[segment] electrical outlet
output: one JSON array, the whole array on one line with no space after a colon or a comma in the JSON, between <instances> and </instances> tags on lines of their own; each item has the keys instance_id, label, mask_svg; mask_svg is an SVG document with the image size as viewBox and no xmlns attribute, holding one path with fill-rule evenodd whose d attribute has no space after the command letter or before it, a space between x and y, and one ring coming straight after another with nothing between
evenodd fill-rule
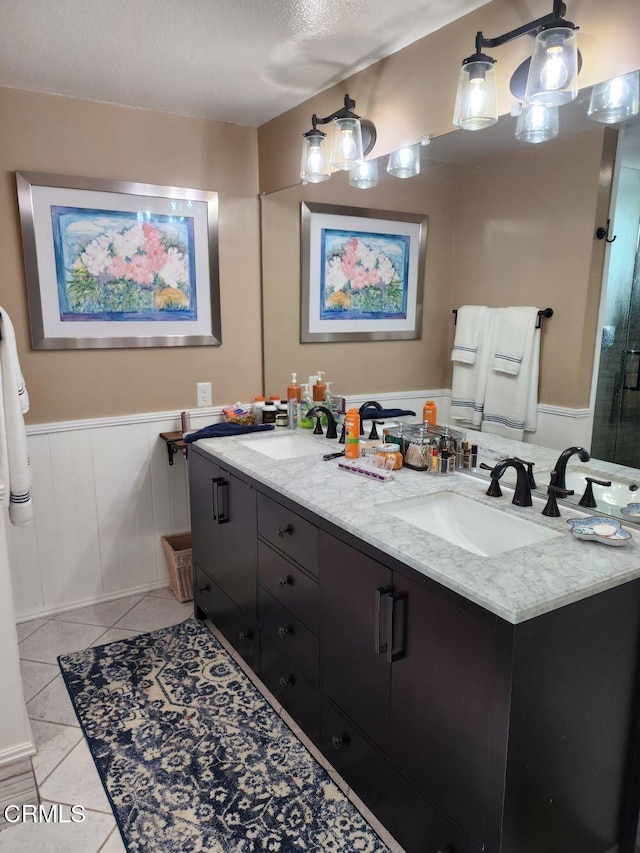
<instances>
[{"instance_id":1,"label":"electrical outlet","mask_svg":"<svg viewBox=\"0 0 640 853\"><path fill-rule=\"evenodd\" d=\"M212 406L212 392L211 383L207 382L197 383L197 406L201 407Z\"/></svg>"}]
</instances>

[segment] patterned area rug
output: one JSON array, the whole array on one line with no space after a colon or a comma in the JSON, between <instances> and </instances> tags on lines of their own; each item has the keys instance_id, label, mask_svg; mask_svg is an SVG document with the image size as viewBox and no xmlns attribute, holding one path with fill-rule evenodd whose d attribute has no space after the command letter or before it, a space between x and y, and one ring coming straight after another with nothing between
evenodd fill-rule
<instances>
[{"instance_id":1,"label":"patterned area rug","mask_svg":"<svg viewBox=\"0 0 640 853\"><path fill-rule=\"evenodd\" d=\"M253 851L332 853L336 851L389 853L386 846L204 625L192 619L176 626L58 658L62 673L128 850L158 853L249 853Z\"/></svg>"}]
</instances>

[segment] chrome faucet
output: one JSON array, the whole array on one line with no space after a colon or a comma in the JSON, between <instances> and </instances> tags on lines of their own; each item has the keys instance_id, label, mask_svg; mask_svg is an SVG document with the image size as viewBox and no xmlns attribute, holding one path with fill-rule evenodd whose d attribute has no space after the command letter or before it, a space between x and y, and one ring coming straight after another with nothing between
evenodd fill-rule
<instances>
[{"instance_id":1,"label":"chrome faucet","mask_svg":"<svg viewBox=\"0 0 640 853\"><path fill-rule=\"evenodd\" d=\"M360 422L360 436L364 435L363 419L363 415L364 411L368 408L374 408L378 411L383 411L383 406L379 402L375 401L367 401L361 406L359 410Z\"/></svg>"},{"instance_id":2,"label":"chrome faucet","mask_svg":"<svg viewBox=\"0 0 640 853\"><path fill-rule=\"evenodd\" d=\"M554 467L557 474L554 484L558 489L566 489L566 467L569 460L573 455L578 455L582 462L588 462L591 458L589 453L585 448L578 446L574 446L563 451L560 455Z\"/></svg>"},{"instance_id":3,"label":"chrome faucet","mask_svg":"<svg viewBox=\"0 0 640 853\"><path fill-rule=\"evenodd\" d=\"M337 433L336 422L333 413L325 406L315 406L308 410L306 417L309 418L316 416L317 417L316 426L314 430L314 434L322 434L322 428L319 415L323 412L327 417L328 425L326 435L327 439L333 439L337 438Z\"/></svg>"},{"instance_id":4,"label":"chrome faucet","mask_svg":"<svg viewBox=\"0 0 640 853\"><path fill-rule=\"evenodd\" d=\"M531 489L527 470L522 462L515 458L507 458L497 463L491 471L491 484L486 494L490 496L499 497L503 494L499 484L499 480L508 467L513 467L517 473L517 479L515 491L512 503L515 505L525 507L532 505Z\"/></svg>"}]
</instances>

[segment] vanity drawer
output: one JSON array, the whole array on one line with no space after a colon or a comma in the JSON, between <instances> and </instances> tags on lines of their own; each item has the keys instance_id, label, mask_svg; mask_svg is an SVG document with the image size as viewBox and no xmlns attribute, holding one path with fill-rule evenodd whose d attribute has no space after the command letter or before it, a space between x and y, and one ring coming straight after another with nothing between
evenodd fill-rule
<instances>
[{"instance_id":1,"label":"vanity drawer","mask_svg":"<svg viewBox=\"0 0 640 853\"><path fill-rule=\"evenodd\" d=\"M260 587L259 592L259 618L262 636L264 644L274 646L282 654L299 666L304 675L316 686L319 682L319 639L270 594Z\"/></svg>"},{"instance_id":2,"label":"vanity drawer","mask_svg":"<svg viewBox=\"0 0 640 853\"><path fill-rule=\"evenodd\" d=\"M321 697L319 692L290 660L282 656L272 644L263 642L261 679L274 696L314 743L318 744L320 735Z\"/></svg>"},{"instance_id":3,"label":"vanity drawer","mask_svg":"<svg viewBox=\"0 0 640 853\"><path fill-rule=\"evenodd\" d=\"M240 655L255 671L259 671L260 659L259 632L255 620L244 611L240 609L200 567L196 564L196 586L195 593L197 605L233 646Z\"/></svg>"},{"instance_id":4,"label":"vanity drawer","mask_svg":"<svg viewBox=\"0 0 640 853\"><path fill-rule=\"evenodd\" d=\"M319 585L295 566L263 542L259 541L258 547L259 567L259 582L271 595L282 603L286 608L315 634L319 634Z\"/></svg>"},{"instance_id":5,"label":"vanity drawer","mask_svg":"<svg viewBox=\"0 0 640 853\"><path fill-rule=\"evenodd\" d=\"M258 493L258 534L278 549L293 559L313 575L318 576L319 531L312 523L304 519L292 511L262 494Z\"/></svg>"}]
</instances>

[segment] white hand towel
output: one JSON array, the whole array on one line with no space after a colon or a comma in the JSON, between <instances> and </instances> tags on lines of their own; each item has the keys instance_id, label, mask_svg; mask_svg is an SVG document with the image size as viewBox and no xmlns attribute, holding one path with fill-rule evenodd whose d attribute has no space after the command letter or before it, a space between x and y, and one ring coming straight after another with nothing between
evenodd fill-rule
<instances>
[{"instance_id":1,"label":"white hand towel","mask_svg":"<svg viewBox=\"0 0 640 853\"><path fill-rule=\"evenodd\" d=\"M490 309L485 306L468 305L460 307L457 312L454 344L451 355L451 360L459 363L474 364L476 360L479 342L486 326L487 318Z\"/></svg>"},{"instance_id":2,"label":"white hand towel","mask_svg":"<svg viewBox=\"0 0 640 853\"><path fill-rule=\"evenodd\" d=\"M476 356L473 364L454 360L452 387L451 418L461 424L477 428L481 426L485 404L485 394L490 361L495 349L495 338L497 326L503 310L485 308L478 322Z\"/></svg>"},{"instance_id":3,"label":"white hand towel","mask_svg":"<svg viewBox=\"0 0 640 853\"><path fill-rule=\"evenodd\" d=\"M527 332L520 371L517 376L491 368L487 380L484 411L481 430L522 441L525 431L535 431L537 427L538 386L539 374L540 331L532 322Z\"/></svg>"},{"instance_id":4,"label":"white hand towel","mask_svg":"<svg viewBox=\"0 0 640 853\"><path fill-rule=\"evenodd\" d=\"M29 410L29 400L19 363L14 330L9 316L5 310L0 307L0 476L6 487L4 506L8 506L10 522L15 526L26 526L33 521L33 508L30 489L32 484L26 432L23 415Z\"/></svg>"},{"instance_id":5,"label":"white hand towel","mask_svg":"<svg viewBox=\"0 0 640 853\"><path fill-rule=\"evenodd\" d=\"M538 314L538 309L534 307L514 306L506 309L501 321L497 336L495 355L493 361L493 370L517 376L520 371L526 347L529 340L528 333L531 327L536 325Z\"/></svg>"}]
</instances>

